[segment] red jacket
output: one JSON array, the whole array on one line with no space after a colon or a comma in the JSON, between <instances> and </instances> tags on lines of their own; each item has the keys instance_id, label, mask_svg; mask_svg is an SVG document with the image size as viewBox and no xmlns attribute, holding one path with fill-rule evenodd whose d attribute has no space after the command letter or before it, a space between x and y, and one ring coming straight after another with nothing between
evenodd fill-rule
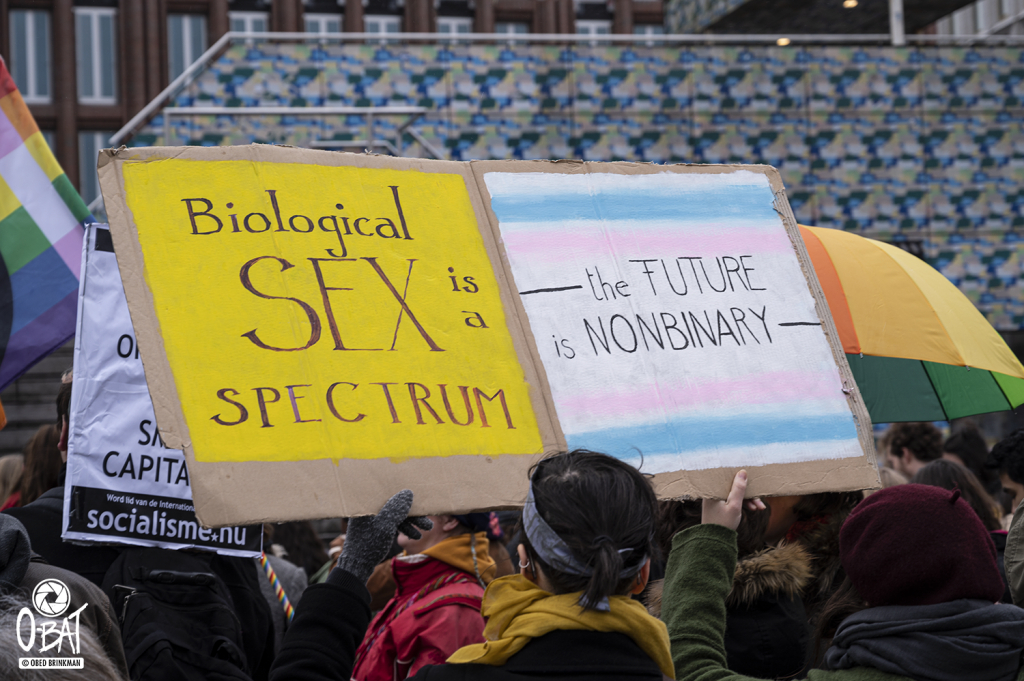
<instances>
[{"instance_id":1,"label":"red jacket","mask_svg":"<svg viewBox=\"0 0 1024 681\"><path fill-rule=\"evenodd\" d=\"M444 663L450 655L463 646L483 642L484 620L479 611L484 591L471 565L462 564L471 535L462 535L445 541L420 555L396 557L391 563L396 586L395 595L373 620L359 649L352 677L354 681L397 681L413 675L423 666ZM486 583L494 576L493 561L489 558L486 538L479 533L476 546L481 576ZM470 570L463 570L437 558L442 558Z\"/></svg>"}]
</instances>

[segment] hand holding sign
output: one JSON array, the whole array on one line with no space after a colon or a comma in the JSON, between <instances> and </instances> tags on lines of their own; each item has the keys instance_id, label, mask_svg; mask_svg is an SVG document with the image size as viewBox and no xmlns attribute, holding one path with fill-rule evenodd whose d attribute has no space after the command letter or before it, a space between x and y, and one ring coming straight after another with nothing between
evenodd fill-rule
<instances>
[{"instance_id":1,"label":"hand holding sign","mask_svg":"<svg viewBox=\"0 0 1024 681\"><path fill-rule=\"evenodd\" d=\"M409 518L408 514L413 502L413 492L409 490L402 490L387 501L376 516L353 517L349 522L345 543L337 567L348 571L365 583L372 573L374 568L384 560L394 543L397 533L401 532L413 539L419 539L421 535L418 529L429 530L433 527L432 521L424 517Z\"/></svg>"},{"instance_id":2,"label":"hand holding sign","mask_svg":"<svg viewBox=\"0 0 1024 681\"><path fill-rule=\"evenodd\" d=\"M733 479L732 486L726 500L704 499L702 506L702 524L718 524L735 531L739 526L742 520L742 511L744 507L751 511L765 510L766 506L761 499L744 500L748 484L748 476L745 469L737 472Z\"/></svg>"}]
</instances>

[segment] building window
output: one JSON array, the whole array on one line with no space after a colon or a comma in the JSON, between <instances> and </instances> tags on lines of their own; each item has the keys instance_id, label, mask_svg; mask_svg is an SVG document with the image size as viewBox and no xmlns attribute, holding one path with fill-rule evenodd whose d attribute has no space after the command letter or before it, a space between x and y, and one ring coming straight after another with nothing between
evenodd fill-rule
<instances>
[{"instance_id":1,"label":"building window","mask_svg":"<svg viewBox=\"0 0 1024 681\"><path fill-rule=\"evenodd\" d=\"M364 15L364 29L366 33L387 34L397 34L401 32L401 17L388 15ZM380 44L383 44L394 41L379 40Z\"/></svg>"},{"instance_id":2,"label":"building window","mask_svg":"<svg viewBox=\"0 0 1024 681\"><path fill-rule=\"evenodd\" d=\"M495 33L504 34L525 34L529 33L529 26L527 23L515 22L497 22L494 29Z\"/></svg>"},{"instance_id":3,"label":"building window","mask_svg":"<svg viewBox=\"0 0 1024 681\"><path fill-rule=\"evenodd\" d=\"M305 28L305 32L322 35L327 34L337 33L341 31L342 16L333 14L304 14Z\"/></svg>"},{"instance_id":4,"label":"building window","mask_svg":"<svg viewBox=\"0 0 1024 681\"><path fill-rule=\"evenodd\" d=\"M611 21L605 20L576 20L576 33L582 35L607 35L611 33Z\"/></svg>"},{"instance_id":5,"label":"building window","mask_svg":"<svg viewBox=\"0 0 1024 681\"><path fill-rule=\"evenodd\" d=\"M11 74L24 100L29 103L49 103L51 99L50 22L49 12L33 10L12 10L9 14L10 22Z\"/></svg>"},{"instance_id":6,"label":"building window","mask_svg":"<svg viewBox=\"0 0 1024 681\"><path fill-rule=\"evenodd\" d=\"M664 26L659 24L635 24L633 28L634 35L653 36L659 36L665 34ZM648 40L643 43L649 46L655 45L656 41L652 40Z\"/></svg>"},{"instance_id":7,"label":"building window","mask_svg":"<svg viewBox=\"0 0 1024 681\"><path fill-rule=\"evenodd\" d=\"M109 140L114 133L113 131L84 131L79 133L79 160L80 194L87 206L100 195L97 171L98 152L108 146Z\"/></svg>"},{"instance_id":8,"label":"building window","mask_svg":"<svg viewBox=\"0 0 1024 681\"><path fill-rule=\"evenodd\" d=\"M84 104L115 104L117 99L117 77L116 60L117 48L116 11L112 9L75 7L77 76L79 101Z\"/></svg>"},{"instance_id":9,"label":"building window","mask_svg":"<svg viewBox=\"0 0 1024 681\"><path fill-rule=\"evenodd\" d=\"M202 55L206 48L206 17L202 15L182 15L170 14L168 18L168 59L170 80L174 80L190 65Z\"/></svg>"},{"instance_id":10,"label":"building window","mask_svg":"<svg viewBox=\"0 0 1024 681\"><path fill-rule=\"evenodd\" d=\"M364 18L365 32L369 33L392 34L396 34L401 32L401 18L397 16L379 15L366 15Z\"/></svg>"},{"instance_id":11,"label":"building window","mask_svg":"<svg viewBox=\"0 0 1024 681\"><path fill-rule=\"evenodd\" d=\"M229 19L232 32L243 33L259 33L268 31L268 14L265 12L229 12Z\"/></svg>"},{"instance_id":12,"label":"building window","mask_svg":"<svg viewBox=\"0 0 1024 681\"><path fill-rule=\"evenodd\" d=\"M658 35L665 35L665 30L663 25L653 24L638 24L633 26L633 33L636 35L645 35L649 36Z\"/></svg>"},{"instance_id":13,"label":"building window","mask_svg":"<svg viewBox=\"0 0 1024 681\"><path fill-rule=\"evenodd\" d=\"M444 34L467 34L472 32L472 19L468 18L454 17L438 17L437 22L437 32Z\"/></svg>"}]
</instances>

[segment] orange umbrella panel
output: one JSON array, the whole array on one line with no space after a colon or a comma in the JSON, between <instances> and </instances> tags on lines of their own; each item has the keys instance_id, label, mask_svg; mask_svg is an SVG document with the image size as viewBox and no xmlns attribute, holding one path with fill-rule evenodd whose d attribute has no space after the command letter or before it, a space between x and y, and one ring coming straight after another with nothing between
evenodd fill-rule
<instances>
[{"instance_id":1,"label":"orange umbrella panel","mask_svg":"<svg viewBox=\"0 0 1024 681\"><path fill-rule=\"evenodd\" d=\"M1024 368L1000 336L968 298L939 272L917 257L891 245L833 229L801 227L801 233L817 240L821 248L808 248L816 273L825 272L823 288L831 308L848 311L855 333L849 340L865 355L908 358L939 363L991 370L1024 379ZM839 287L825 283L838 278ZM829 268L837 274L830 278Z\"/></svg>"}]
</instances>

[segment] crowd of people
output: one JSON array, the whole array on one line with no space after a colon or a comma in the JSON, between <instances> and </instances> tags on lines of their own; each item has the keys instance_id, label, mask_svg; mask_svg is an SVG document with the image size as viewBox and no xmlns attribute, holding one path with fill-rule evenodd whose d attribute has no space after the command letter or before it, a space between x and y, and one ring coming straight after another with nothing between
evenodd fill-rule
<instances>
[{"instance_id":1,"label":"crowd of people","mask_svg":"<svg viewBox=\"0 0 1024 681\"><path fill-rule=\"evenodd\" d=\"M732 681L809 678L813 681L1024 681L1024 574L1024 511L1015 513L1024 498L1024 429L990 447L974 423L957 424L947 439L930 423L894 424L879 442L882 489L745 500L747 471L737 472L727 500L658 500L647 475L614 458L584 449L547 456L531 469L522 511L409 517L414 491L398 491L375 516L346 519L342 534L326 545L309 521L265 525L262 557L253 560L202 552L67 543L61 537L71 378L57 392L57 424L41 428L22 454L0 459L0 679L190 679L302 681L601 679ZM81 608L80 669L25 669L20 614L36 586L52 578L67 584L71 611Z\"/></svg>"}]
</instances>

